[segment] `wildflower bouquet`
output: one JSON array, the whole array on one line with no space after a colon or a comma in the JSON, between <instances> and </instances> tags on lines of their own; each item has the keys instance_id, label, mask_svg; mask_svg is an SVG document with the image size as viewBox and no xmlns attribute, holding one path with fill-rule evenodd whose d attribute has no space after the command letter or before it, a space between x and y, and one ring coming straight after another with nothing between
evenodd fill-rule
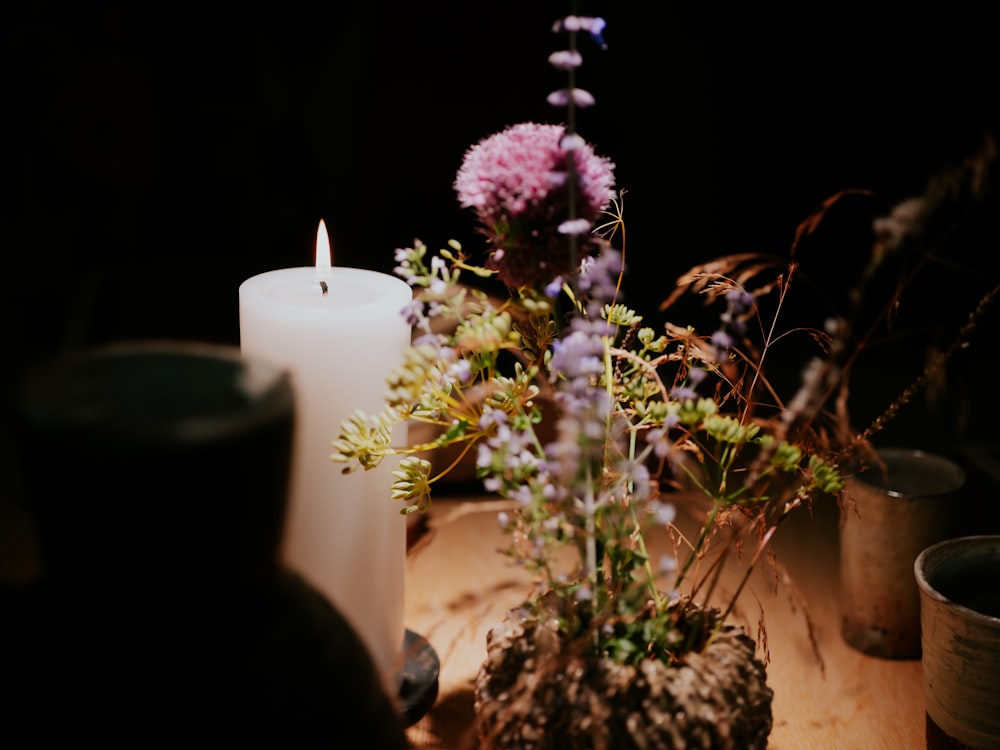
<instances>
[{"instance_id":1,"label":"wildflower bouquet","mask_svg":"<svg viewBox=\"0 0 1000 750\"><path fill-rule=\"evenodd\" d=\"M514 501L500 521L509 535L508 555L533 573L538 585L506 630L493 632L476 692L485 736L502 744L610 730L558 718L543 704L560 692L562 705L612 693L609 674L653 672L688 665L717 701L706 719L674 693L656 711L649 708L626 731L644 735L656 747L685 746L685 720L711 739L714 724L738 747L764 747L770 727L770 696L752 641L726 623L741 589L782 521L819 493L839 494L844 485L840 465L865 444L822 411L846 372L848 329L842 320L809 334L818 351L797 392L785 401L766 380L763 365L781 330L778 317L796 265L757 255L732 256L693 268L666 297L666 309L682 295L700 294L719 308L718 327L707 334L674 322L657 331L625 304L623 251L614 242L624 236L621 197L615 190L614 165L574 131L574 108L593 104L593 96L575 87L574 70L582 63L576 36L582 32L602 44L602 19L569 15L554 26L569 44L549 60L568 75L568 86L550 96L550 103L568 108L567 124L517 123L469 148L453 184L461 205L472 210L489 248L485 263L478 263L454 240L434 254L419 240L397 252L397 273L415 289L407 315L416 333L403 365L391 377L386 405L379 414L354 413L342 426L332 457L350 471L400 455L392 494L407 514L429 508L432 487L460 462L472 462L484 488ZM652 560L645 537L652 527L674 528L673 489L695 490L706 501L701 531L691 540L676 536L678 555ZM753 552L737 590L719 603L709 602L720 566L699 564L711 548L721 554L745 545ZM712 644L725 646L748 692L719 687L718 670L703 661ZM434 426L433 441L400 447L389 443L393 425L403 420ZM514 687L546 654L556 654L548 678L535 678L517 710ZM577 674L602 683L591 692L572 684L570 659L595 659L604 664L600 678L587 666ZM760 319L760 301L776 295L775 319ZM484 279L502 284L508 294L497 299L482 288ZM436 465L426 453L447 450L453 457L447 466ZM515 645L530 634L531 645Z\"/></svg>"},{"instance_id":2,"label":"wildflower bouquet","mask_svg":"<svg viewBox=\"0 0 1000 750\"><path fill-rule=\"evenodd\" d=\"M841 475L820 455L753 420L752 407L765 384L755 362L736 342L746 339L758 292L719 272L698 274L698 286L723 304L719 328L707 336L674 324L659 332L643 325L643 317L622 303L623 256L609 241L623 225L614 183L614 165L565 125L528 123L513 125L468 149L454 183L460 204L473 209L491 250L484 265L474 265L457 241L433 254L420 240L396 252L397 271L416 291L406 314L418 333L391 382L385 409L379 414L353 413L334 445L333 459L347 464L345 471L375 466L389 455L402 455L392 493L408 513L428 508L433 484L446 476L450 466L434 475L425 451L461 445L461 457L474 450L476 470L486 489L517 501L518 512L500 517L513 538L510 554L541 576L544 594L564 600L568 631L573 637L649 604L663 616L667 605L658 585L663 570L643 553L642 530L648 522L669 524L673 511L659 487L683 482L704 492L716 504L710 520L678 574L682 580L721 514L735 507L758 513L775 498L768 488L780 475L799 482L788 505L797 505L816 491L837 492ZM594 648L632 659L651 654L670 660L678 646L666 620L654 638L599 628ZM435 425L440 433L433 443L401 447L389 444L392 424L407 420ZM556 27L572 36L585 29L599 39L602 20L569 16ZM588 94L570 86L549 99L571 107L592 102ZM476 286L475 280L492 277L504 283L510 296L498 300ZM572 49L552 55L552 63L572 71L581 57ZM562 570L554 559L563 545L580 553L571 570ZM755 469L734 482L734 473L752 447ZM543 419L543 404L553 404L554 426Z\"/></svg>"}]
</instances>

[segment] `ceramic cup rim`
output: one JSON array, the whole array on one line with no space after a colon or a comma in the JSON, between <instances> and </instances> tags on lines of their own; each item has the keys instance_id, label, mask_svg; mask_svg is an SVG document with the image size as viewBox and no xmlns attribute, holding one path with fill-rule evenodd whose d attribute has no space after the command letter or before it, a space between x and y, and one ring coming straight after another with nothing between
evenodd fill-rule
<instances>
[{"instance_id":1,"label":"ceramic cup rim","mask_svg":"<svg viewBox=\"0 0 1000 750\"><path fill-rule=\"evenodd\" d=\"M933 463L948 474L951 480L947 487L938 490L916 493L889 488L866 479L863 472L853 475L849 479L875 492L888 497L903 499L929 498L938 498L950 495L960 490L965 485L966 477L964 469L957 463L942 455L922 450L898 447L886 447L875 450L881 460L918 460L925 463ZM876 466L871 466L868 471L878 470Z\"/></svg>"},{"instance_id":2,"label":"ceramic cup rim","mask_svg":"<svg viewBox=\"0 0 1000 750\"><path fill-rule=\"evenodd\" d=\"M956 547L969 545L996 548L1000 554L1000 534L985 534L981 535L971 535L947 539L929 546L920 552L914 562L914 575L921 594L949 607L958 609L974 620L995 627L1000 625L1000 617L990 615L970 608L946 596L937 589L928 578L927 565L942 554Z\"/></svg>"},{"instance_id":3,"label":"ceramic cup rim","mask_svg":"<svg viewBox=\"0 0 1000 750\"><path fill-rule=\"evenodd\" d=\"M294 393L288 371L270 362L244 355L238 347L219 343L179 339L139 339L110 342L54 358L36 368L20 387L19 402L24 419L30 422L43 422L58 430L93 430L122 440L148 442L175 442L179 435L192 442L210 441L283 417L294 410ZM224 366L226 370L225 390L242 393L245 403L207 416L166 418L153 422L125 417L96 426L87 414L78 414L61 406L60 400L72 405L72 399L58 395L64 386L92 366L110 368L99 375L98 382L114 383L113 367L131 360L145 360L151 363L173 361L189 367L200 368Z\"/></svg>"}]
</instances>

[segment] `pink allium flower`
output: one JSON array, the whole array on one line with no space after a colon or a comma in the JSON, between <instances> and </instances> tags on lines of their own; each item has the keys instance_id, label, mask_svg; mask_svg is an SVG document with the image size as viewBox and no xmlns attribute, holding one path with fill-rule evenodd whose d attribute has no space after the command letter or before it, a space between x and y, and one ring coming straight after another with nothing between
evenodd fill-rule
<instances>
[{"instance_id":1,"label":"pink allium flower","mask_svg":"<svg viewBox=\"0 0 1000 750\"><path fill-rule=\"evenodd\" d=\"M533 286L540 289L557 276L569 273L571 260L567 236L558 230L569 218L567 167L568 153L575 154L577 182L576 219L592 225L614 196L614 165L607 159L597 155L586 142L573 141L574 151L566 151L563 146L564 126L521 122L481 141L466 152L454 184L461 206L475 209L483 232L493 246L487 266L498 271L499 278L510 286ZM580 253L591 251L593 242L581 236Z\"/></svg>"}]
</instances>

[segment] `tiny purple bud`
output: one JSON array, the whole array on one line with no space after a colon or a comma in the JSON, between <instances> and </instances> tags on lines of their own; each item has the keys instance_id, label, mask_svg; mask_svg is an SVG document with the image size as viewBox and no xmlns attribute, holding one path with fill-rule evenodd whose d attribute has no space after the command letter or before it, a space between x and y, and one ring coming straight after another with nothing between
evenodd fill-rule
<instances>
[{"instance_id":1,"label":"tiny purple bud","mask_svg":"<svg viewBox=\"0 0 1000 750\"><path fill-rule=\"evenodd\" d=\"M571 32L579 31L581 27L581 18L577 16L572 15L565 17L562 21L562 28Z\"/></svg>"},{"instance_id":2,"label":"tiny purple bud","mask_svg":"<svg viewBox=\"0 0 1000 750\"><path fill-rule=\"evenodd\" d=\"M732 339L726 331L719 330L712 334L711 339L712 343L718 347L727 349L732 346Z\"/></svg>"},{"instance_id":3,"label":"tiny purple bud","mask_svg":"<svg viewBox=\"0 0 1000 750\"><path fill-rule=\"evenodd\" d=\"M670 394L672 398L678 401L692 401L697 398L697 394L694 389L688 386L678 386L671 389Z\"/></svg>"},{"instance_id":4,"label":"tiny purple bud","mask_svg":"<svg viewBox=\"0 0 1000 750\"><path fill-rule=\"evenodd\" d=\"M593 106L596 102L592 94L583 89L575 88L571 89L561 89L549 94L546 101L553 106L567 106L571 99L575 105L583 108Z\"/></svg>"},{"instance_id":5,"label":"tiny purple bud","mask_svg":"<svg viewBox=\"0 0 1000 750\"><path fill-rule=\"evenodd\" d=\"M568 176L565 171L555 170L548 174L548 180L551 187L556 188L561 187L566 184L566 181Z\"/></svg>"},{"instance_id":6,"label":"tiny purple bud","mask_svg":"<svg viewBox=\"0 0 1000 750\"><path fill-rule=\"evenodd\" d=\"M553 298L558 297L561 291L563 283L563 278L560 276L554 279L546 286L544 291L546 296Z\"/></svg>"},{"instance_id":7,"label":"tiny purple bud","mask_svg":"<svg viewBox=\"0 0 1000 750\"><path fill-rule=\"evenodd\" d=\"M594 42L598 44L601 49L607 49L607 45L603 37L603 31L606 26L604 19L599 17L594 17L590 18L582 18L581 27L589 32Z\"/></svg>"},{"instance_id":8,"label":"tiny purple bud","mask_svg":"<svg viewBox=\"0 0 1000 750\"><path fill-rule=\"evenodd\" d=\"M575 50L560 50L552 53L549 57L549 63L558 70L568 71L579 67L582 63L582 55Z\"/></svg>"},{"instance_id":9,"label":"tiny purple bud","mask_svg":"<svg viewBox=\"0 0 1000 750\"><path fill-rule=\"evenodd\" d=\"M586 147L586 141L577 133L564 135L560 142L560 147L565 151L576 151Z\"/></svg>"},{"instance_id":10,"label":"tiny purple bud","mask_svg":"<svg viewBox=\"0 0 1000 750\"><path fill-rule=\"evenodd\" d=\"M727 291L725 296L732 309L737 313L746 311L751 307L754 301L753 296L744 290L734 288Z\"/></svg>"},{"instance_id":11,"label":"tiny purple bud","mask_svg":"<svg viewBox=\"0 0 1000 750\"><path fill-rule=\"evenodd\" d=\"M592 225L588 220L580 218L581 219L569 220L559 223L558 230L560 234L579 236L586 235L590 230Z\"/></svg>"},{"instance_id":12,"label":"tiny purple bud","mask_svg":"<svg viewBox=\"0 0 1000 750\"><path fill-rule=\"evenodd\" d=\"M653 507L656 517L658 523L665 526L672 524L676 516L676 508L672 503L656 502Z\"/></svg>"},{"instance_id":13,"label":"tiny purple bud","mask_svg":"<svg viewBox=\"0 0 1000 750\"><path fill-rule=\"evenodd\" d=\"M677 569L676 559L671 556L663 555L659 561L659 569L662 574L673 574Z\"/></svg>"},{"instance_id":14,"label":"tiny purple bud","mask_svg":"<svg viewBox=\"0 0 1000 750\"><path fill-rule=\"evenodd\" d=\"M552 32L557 33L564 30L570 32L584 31L589 32L593 39L602 49L606 49L607 45L603 38L603 31L606 27L606 23L604 19L599 17L586 17L570 15L561 20L557 20L553 25Z\"/></svg>"}]
</instances>

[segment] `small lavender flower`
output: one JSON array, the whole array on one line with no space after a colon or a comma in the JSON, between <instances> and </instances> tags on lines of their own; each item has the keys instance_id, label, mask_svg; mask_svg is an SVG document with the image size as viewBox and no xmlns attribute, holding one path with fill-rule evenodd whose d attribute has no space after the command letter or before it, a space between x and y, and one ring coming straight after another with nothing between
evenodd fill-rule
<instances>
[{"instance_id":1,"label":"small lavender flower","mask_svg":"<svg viewBox=\"0 0 1000 750\"><path fill-rule=\"evenodd\" d=\"M609 280L621 266L616 253L607 250L584 264L585 271L580 274L578 285L581 293L588 296L587 315L573 318L563 336L552 343L552 354L549 364L562 414L557 425L558 440L546 446L546 465L561 487L574 488L587 468L603 461L609 429L616 429L612 416L614 403L606 389L598 387L605 372L606 341L613 336L613 326L596 315L614 295L614 287Z\"/></svg>"},{"instance_id":2,"label":"small lavender flower","mask_svg":"<svg viewBox=\"0 0 1000 750\"><path fill-rule=\"evenodd\" d=\"M657 500L652 503L650 508L658 524L666 526L672 524L676 516L676 508L673 504Z\"/></svg>"},{"instance_id":3,"label":"small lavender flower","mask_svg":"<svg viewBox=\"0 0 1000 750\"><path fill-rule=\"evenodd\" d=\"M412 327L419 327L425 331L429 331L429 321L424 312L424 303L417 299L413 299L399 311L405 321Z\"/></svg>"},{"instance_id":4,"label":"small lavender flower","mask_svg":"<svg viewBox=\"0 0 1000 750\"><path fill-rule=\"evenodd\" d=\"M662 555L659 560L659 570L662 575L671 576L677 571L677 563L674 557L667 555Z\"/></svg>"},{"instance_id":5,"label":"small lavender flower","mask_svg":"<svg viewBox=\"0 0 1000 750\"><path fill-rule=\"evenodd\" d=\"M725 298L728 307L720 316L721 322L738 335L742 335L745 330L744 314L752 308L755 301L753 295L740 288L733 288L726 291Z\"/></svg>"},{"instance_id":6,"label":"small lavender flower","mask_svg":"<svg viewBox=\"0 0 1000 750\"><path fill-rule=\"evenodd\" d=\"M697 399L697 391L689 385L679 385L672 388L670 392L671 398L678 401L692 401Z\"/></svg>"},{"instance_id":7,"label":"small lavender flower","mask_svg":"<svg viewBox=\"0 0 1000 750\"><path fill-rule=\"evenodd\" d=\"M733 344L733 338L724 330L721 329L714 332L711 337L712 343L718 348L724 350L729 349Z\"/></svg>"},{"instance_id":8,"label":"small lavender flower","mask_svg":"<svg viewBox=\"0 0 1000 750\"><path fill-rule=\"evenodd\" d=\"M594 257L588 257L582 262L578 279L578 290L580 294L588 298L588 314L592 317L598 317L605 304L613 301L618 291L617 286L618 277L622 270L622 260L619 253L611 249L607 249Z\"/></svg>"},{"instance_id":9,"label":"small lavender flower","mask_svg":"<svg viewBox=\"0 0 1000 750\"><path fill-rule=\"evenodd\" d=\"M551 370L557 378L557 383L563 392L570 393L589 389L594 378L600 376L604 371L604 337L611 334L611 328L604 320L594 320L575 319L570 328L563 337L552 342L552 357L550 365Z\"/></svg>"},{"instance_id":10,"label":"small lavender flower","mask_svg":"<svg viewBox=\"0 0 1000 750\"><path fill-rule=\"evenodd\" d=\"M525 507L529 505L534 498L532 487L525 483L506 490L506 496L520 505Z\"/></svg>"},{"instance_id":11,"label":"small lavender flower","mask_svg":"<svg viewBox=\"0 0 1000 750\"><path fill-rule=\"evenodd\" d=\"M632 502L639 504L646 502L651 494L651 486L650 473L648 467L639 461L629 460L624 460L615 466L619 483L628 490L624 494L628 496Z\"/></svg>"},{"instance_id":12,"label":"small lavender flower","mask_svg":"<svg viewBox=\"0 0 1000 750\"><path fill-rule=\"evenodd\" d=\"M476 462L477 469L485 476L484 485L488 491L499 492L521 486L537 477L539 472L539 459L535 452L535 443L531 431L520 428L501 411L487 406L483 411L478 422L478 428L488 434L479 444Z\"/></svg>"},{"instance_id":13,"label":"small lavender flower","mask_svg":"<svg viewBox=\"0 0 1000 750\"><path fill-rule=\"evenodd\" d=\"M725 296L727 301L731 308L731 311L736 314L741 314L751 309L754 303L754 297L748 292L742 289L734 288L727 291Z\"/></svg>"},{"instance_id":14,"label":"small lavender flower","mask_svg":"<svg viewBox=\"0 0 1000 750\"><path fill-rule=\"evenodd\" d=\"M466 385L472 378L471 364L467 359L459 358L443 370L442 376L440 382L442 386L459 385Z\"/></svg>"}]
</instances>

